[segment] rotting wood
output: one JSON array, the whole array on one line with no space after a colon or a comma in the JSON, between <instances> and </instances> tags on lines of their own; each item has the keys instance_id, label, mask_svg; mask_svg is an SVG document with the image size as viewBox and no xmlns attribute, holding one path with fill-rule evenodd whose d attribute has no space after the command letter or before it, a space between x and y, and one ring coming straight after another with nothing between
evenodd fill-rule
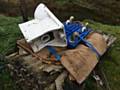
<instances>
[{"instance_id":1,"label":"rotting wood","mask_svg":"<svg viewBox=\"0 0 120 90\"><path fill-rule=\"evenodd\" d=\"M47 88L46 86L45 90L55 90L56 89L55 84L56 83L54 83L50 84Z\"/></svg>"},{"instance_id":2,"label":"rotting wood","mask_svg":"<svg viewBox=\"0 0 120 90\"><path fill-rule=\"evenodd\" d=\"M60 65L46 65L46 67L42 70L45 72L49 73L53 71L58 72L59 72L64 68Z\"/></svg>"},{"instance_id":3,"label":"rotting wood","mask_svg":"<svg viewBox=\"0 0 120 90\"><path fill-rule=\"evenodd\" d=\"M37 60L41 60L43 62L48 64L50 64L54 62L51 62L51 60L50 61L48 57L50 53L49 52L46 48L42 50L40 52L35 53L33 51L29 44L26 43L26 41L23 39L17 41L17 44L19 47L23 48L26 52L30 53L32 56L35 57ZM52 61L55 61L55 60L52 60ZM63 49L62 50L63 50ZM50 58L51 59L51 58ZM54 59L54 58L53 59ZM59 64L59 63L58 64Z\"/></svg>"},{"instance_id":4,"label":"rotting wood","mask_svg":"<svg viewBox=\"0 0 120 90\"><path fill-rule=\"evenodd\" d=\"M89 50L84 51L80 50L78 51L73 51L75 52L71 51L70 53L70 51L65 54L66 55L62 57L61 62L63 66L64 64L64 66L77 81L79 84L82 83L92 70L98 62L97 58L95 52L94 54L91 50L87 51ZM85 48L89 49L86 47L82 46L83 50ZM87 55L88 57L86 57ZM89 59L87 58L89 57Z\"/></svg>"},{"instance_id":5,"label":"rotting wood","mask_svg":"<svg viewBox=\"0 0 120 90\"><path fill-rule=\"evenodd\" d=\"M64 81L67 76L67 71L62 71L64 72L60 74L55 81L56 86L56 90L63 90L63 85Z\"/></svg>"},{"instance_id":6,"label":"rotting wood","mask_svg":"<svg viewBox=\"0 0 120 90\"><path fill-rule=\"evenodd\" d=\"M56 90L55 85L55 81L58 76L62 73L62 70L66 70L63 67L63 65L61 71L59 68L56 73L52 72L55 70L47 70L46 67L47 66L48 66L47 69L49 66L51 64L45 64L47 63L38 64L42 62L37 58L36 58L31 55L23 56L25 55L20 56L17 54L17 55L13 57L17 57L16 58L12 58L11 59L15 59L13 60L9 60L10 61L10 66L11 64L14 68L14 70L10 70L13 78L14 77L15 77L14 80L18 81L17 84L18 85L20 85L23 90L29 90L35 88L33 89L40 90L45 90L43 89L47 88L45 89L48 90L50 89L46 89L49 88L49 87L54 88L50 90L55 90ZM105 40L107 40L107 46L109 47L116 39L115 37L107 36L105 37L109 37ZM16 62L19 62L19 65L16 65ZM28 58L25 57L29 56L28 57ZM8 59L9 59L11 58L9 57ZM27 73L29 74L24 74ZM111 37L111 39L109 38ZM58 71L60 70L60 72ZM31 78L32 76L32 80ZM19 67L21 68L18 68ZM54 74L51 74L52 73Z\"/></svg>"}]
</instances>

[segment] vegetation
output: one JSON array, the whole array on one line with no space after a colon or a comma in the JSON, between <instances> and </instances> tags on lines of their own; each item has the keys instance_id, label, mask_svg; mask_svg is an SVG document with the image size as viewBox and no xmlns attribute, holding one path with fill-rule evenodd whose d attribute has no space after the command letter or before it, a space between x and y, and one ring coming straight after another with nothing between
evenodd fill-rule
<instances>
[{"instance_id":1,"label":"vegetation","mask_svg":"<svg viewBox=\"0 0 120 90\"><path fill-rule=\"evenodd\" d=\"M0 15L0 90L16 90L15 87L14 83L10 76L9 72L5 69L4 70L4 65L8 62L4 62L3 59L3 55L6 55L9 51L9 53L13 51L14 51L15 47L16 47L15 44L16 46L16 41L20 36L20 32L17 24L19 23L20 19L21 18L4 17L6 16Z\"/></svg>"},{"instance_id":2,"label":"vegetation","mask_svg":"<svg viewBox=\"0 0 120 90\"><path fill-rule=\"evenodd\" d=\"M7 53L5 52L7 52L14 48L16 43L15 44L16 40L17 39L18 39L20 35L20 31L18 27L18 24L20 20L19 19L19 18L6 17L2 15L0 15L0 53L5 54Z\"/></svg>"},{"instance_id":3,"label":"vegetation","mask_svg":"<svg viewBox=\"0 0 120 90\"><path fill-rule=\"evenodd\" d=\"M109 51L105 57L103 59L104 61L102 69L103 69L106 75L111 88L111 90L119 90L120 88L120 81L119 83L120 79L120 69L119 71L120 66L120 62L119 58L120 60L120 54L119 56L120 52L120 36L119 38L120 32L120 26L116 26L103 24L101 23L88 20L84 20L84 22L89 22L89 26L95 30L100 30L104 32L105 33L114 35L116 38L117 36L117 38L116 42L112 45ZM93 90L92 88L91 90Z\"/></svg>"},{"instance_id":4,"label":"vegetation","mask_svg":"<svg viewBox=\"0 0 120 90\"><path fill-rule=\"evenodd\" d=\"M60 16L64 15L63 13L68 12L66 13L71 13L72 10L74 14L75 13L79 13L78 14L81 19L86 18L94 20L99 21L106 23L115 24L119 24L120 22L120 1L118 0L94 0L96 1L91 0L0 0L0 13L4 13L5 15L14 16L19 15L17 16L21 15L20 6L20 1L22 1L24 3L24 1L28 4L23 4L22 6L24 6L27 10L27 12L29 16L33 16L33 13L36 6L40 3L41 3L41 2L46 4L52 11L56 13L56 15ZM59 13L60 11L61 13Z\"/></svg>"},{"instance_id":5,"label":"vegetation","mask_svg":"<svg viewBox=\"0 0 120 90\"><path fill-rule=\"evenodd\" d=\"M110 84L110 86L112 89L113 90L118 90L120 89L119 85L120 87L120 69L119 71L120 65L120 54L119 56L120 52L120 36L119 38L120 32L120 26L107 25L97 22L96 22L89 20L85 20L82 22L89 22L89 26L95 30L101 30L106 33L114 35L116 38L117 36L117 40L114 44L110 49L108 53L105 57L106 58L103 58L105 62L104 63L102 68L103 68L107 76L107 78ZM7 17L2 15L0 15L0 53L3 54L7 54L7 52L14 50L16 46L16 40L22 36L18 27L18 23L20 23L20 18ZM4 70L0 70L0 90L16 90L15 85L10 76L8 71ZM93 90L93 86L92 88L90 81L89 83L88 90ZM5 62L0 61L0 66L4 64Z\"/></svg>"}]
</instances>

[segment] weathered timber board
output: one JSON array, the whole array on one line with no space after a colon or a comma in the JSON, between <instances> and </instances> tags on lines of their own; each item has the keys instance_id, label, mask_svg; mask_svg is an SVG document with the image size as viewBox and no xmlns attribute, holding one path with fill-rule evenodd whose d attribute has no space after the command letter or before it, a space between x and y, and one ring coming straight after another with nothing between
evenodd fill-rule
<instances>
[{"instance_id":1,"label":"weathered timber board","mask_svg":"<svg viewBox=\"0 0 120 90\"><path fill-rule=\"evenodd\" d=\"M65 51L62 57L61 62L62 64L69 72L76 80L80 85L83 81L84 81L94 68L98 62L99 58L97 57L96 53L91 50L91 49L86 46L81 44L82 45L79 45L76 49L72 50L69 50ZM107 44L105 40L101 34L97 33L91 33L87 38L87 42L88 40L91 44L92 42L92 44L100 54L101 55L103 55L105 52L107 48Z\"/></svg>"},{"instance_id":2,"label":"weathered timber board","mask_svg":"<svg viewBox=\"0 0 120 90\"><path fill-rule=\"evenodd\" d=\"M84 50L74 51L69 51L64 55L63 56L61 60L62 65L71 73L69 74L73 74L71 75L76 79L79 84L81 84L81 82L83 82L93 69L98 62L97 58L95 53L90 50L89 48L82 46L80 47L85 48L87 48L87 50L82 49Z\"/></svg>"}]
</instances>

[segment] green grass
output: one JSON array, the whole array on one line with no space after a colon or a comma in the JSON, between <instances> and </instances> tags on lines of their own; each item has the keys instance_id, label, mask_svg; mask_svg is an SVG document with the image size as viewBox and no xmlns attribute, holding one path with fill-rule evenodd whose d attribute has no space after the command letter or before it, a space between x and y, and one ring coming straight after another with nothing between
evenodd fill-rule
<instances>
[{"instance_id":1,"label":"green grass","mask_svg":"<svg viewBox=\"0 0 120 90\"><path fill-rule=\"evenodd\" d=\"M93 28L95 30L100 30L104 32L112 35L116 37L117 37L117 39L110 49L106 56L105 57L104 59L103 57L104 63L102 69L103 69L106 75L110 85L111 89L112 90L120 90L120 69L119 71L120 67L120 26L107 25L92 21L88 20L84 20L83 22L89 22L89 27ZM90 89L88 90L92 90L94 89Z\"/></svg>"},{"instance_id":2,"label":"green grass","mask_svg":"<svg viewBox=\"0 0 120 90\"><path fill-rule=\"evenodd\" d=\"M3 54L4 55L8 53L9 52L13 51L15 49L16 41L21 35L20 31L17 24L20 22L20 18L16 18L8 17L1 15L0 16L0 54ZM12 80L8 71L6 70L4 70L0 69L0 90L16 90L15 87L14 81ZM0 60L0 67L6 63L6 62L1 61L1 58Z\"/></svg>"},{"instance_id":3,"label":"green grass","mask_svg":"<svg viewBox=\"0 0 120 90\"><path fill-rule=\"evenodd\" d=\"M15 43L17 38L19 38L20 34L20 32L18 26L19 21L20 23L20 18L15 18L7 17L0 15L0 53L3 53L4 54L14 48L16 43Z\"/></svg>"},{"instance_id":4,"label":"green grass","mask_svg":"<svg viewBox=\"0 0 120 90\"><path fill-rule=\"evenodd\" d=\"M0 90L17 90L15 89L16 87L14 82L11 78L11 76L10 76L8 71L4 70L3 69L1 73L0 71Z\"/></svg>"},{"instance_id":5,"label":"green grass","mask_svg":"<svg viewBox=\"0 0 120 90\"><path fill-rule=\"evenodd\" d=\"M84 20L83 22L89 22L89 26L95 30L101 30L106 33L114 35L114 36L118 38L117 39L115 43L112 46L110 50L105 58L103 58L105 61L102 68L103 68L107 76L108 81L110 82L110 86L112 89L113 90L120 90L120 69L119 71L120 67L120 54L119 56L120 52L120 26L107 25L92 21L88 20ZM21 21L20 18L16 17L18 18L8 17L0 15L0 53L5 54L8 52L12 50L14 50L16 44L16 40L21 37L21 34L19 29L18 24ZM1 72L0 73L0 90L15 90L14 85L14 83L11 78L9 74L10 73L5 70ZM89 88L88 90L93 90L93 84L92 86L91 82L88 82L89 86L91 86L91 89ZM1 61L0 63L1 65Z\"/></svg>"}]
</instances>

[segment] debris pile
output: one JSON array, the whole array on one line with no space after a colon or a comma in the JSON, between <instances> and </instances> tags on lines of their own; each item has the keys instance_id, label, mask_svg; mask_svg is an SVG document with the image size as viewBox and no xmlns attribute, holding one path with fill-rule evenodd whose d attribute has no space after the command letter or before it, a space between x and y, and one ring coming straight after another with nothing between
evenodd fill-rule
<instances>
[{"instance_id":1,"label":"debris pile","mask_svg":"<svg viewBox=\"0 0 120 90\"><path fill-rule=\"evenodd\" d=\"M15 71L9 64L8 67L13 70L12 71L16 77L23 78L19 81L17 82L24 83L25 85L25 81L31 88L35 88L35 90L63 90L65 85L64 86L64 81L66 78L72 81L77 82L78 86L79 87L94 69L96 65L99 61L101 56L105 53L110 45L114 42L116 38L112 36L109 36L102 33L96 32L86 26L77 21L73 21L73 15L70 19L63 23L60 22L44 4L40 4L37 8L35 12L35 19L32 20L19 25L22 32L25 38L17 41L17 45L19 49L19 51L18 52L7 57L7 58L11 59L12 62L21 61L22 66L20 67L15 64L11 64L17 66L13 66L20 69L19 72ZM36 79L30 79L27 83L25 78L26 76L31 77L35 76L33 77ZM29 71L28 75L26 72L29 70ZM21 71L25 73L21 74Z\"/></svg>"}]
</instances>

